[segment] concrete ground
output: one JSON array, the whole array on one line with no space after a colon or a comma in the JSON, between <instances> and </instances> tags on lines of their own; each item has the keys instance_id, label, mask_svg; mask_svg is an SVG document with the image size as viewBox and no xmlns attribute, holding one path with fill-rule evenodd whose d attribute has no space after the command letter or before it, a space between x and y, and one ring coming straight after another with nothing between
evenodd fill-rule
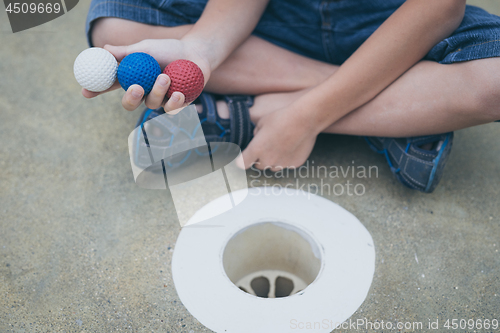
<instances>
[{"instance_id":1,"label":"concrete ground","mask_svg":"<svg viewBox=\"0 0 500 333\"><path fill-rule=\"evenodd\" d=\"M165 192L141 189L133 181L128 155L127 138L137 119L139 111L129 113L120 108L121 90L92 100L84 100L73 76L72 67L75 57L85 48L84 21L89 2L85 0L69 13L54 21L28 31L12 34L4 11L0 13L0 171L0 332L209 332L181 305L171 278L171 260L180 228L170 199ZM500 124L491 124L456 132L453 150L440 185L433 194L424 194L406 189L393 178L382 156L372 153L361 139L343 136L321 135L310 159L317 166L376 166L380 172L368 179L355 177L325 178L324 183L361 184L367 192L360 196L322 194L355 214L371 233L376 247L376 270L371 289L365 301L352 318L378 321L424 322L439 320L440 331L447 319L500 319L500 189ZM474 2L500 15L500 5L497 0L479 1ZM320 179L311 177L299 180L300 184L318 184ZM285 184L296 179L270 179L270 184Z\"/></svg>"}]
</instances>

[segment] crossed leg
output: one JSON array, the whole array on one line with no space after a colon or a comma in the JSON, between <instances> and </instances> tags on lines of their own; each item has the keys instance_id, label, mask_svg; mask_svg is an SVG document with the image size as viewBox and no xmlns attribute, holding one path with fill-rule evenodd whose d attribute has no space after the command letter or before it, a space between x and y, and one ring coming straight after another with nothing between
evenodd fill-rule
<instances>
[{"instance_id":1,"label":"crossed leg","mask_svg":"<svg viewBox=\"0 0 500 333\"><path fill-rule=\"evenodd\" d=\"M372 100L339 120L324 131L329 133L368 136L405 137L443 133L500 120L500 76L495 73L500 70L500 58L490 58L468 62L445 65L429 61L421 61L410 69ZM297 92L276 94L265 94L256 99L254 115L257 119L272 111L291 103L307 90Z\"/></svg>"},{"instance_id":2,"label":"crossed leg","mask_svg":"<svg viewBox=\"0 0 500 333\"><path fill-rule=\"evenodd\" d=\"M500 65L500 58L485 59L447 65L443 65L433 62L423 61L415 65L372 100L328 127L324 132L342 134L393 137L403 137L442 133L491 122L500 119ZM250 110L252 120L256 123L265 115L287 105L334 73L337 67L298 55L251 35L219 68L214 71L206 88L209 91L222 94L246 94L257 95L254 106ZM129 45L145 39L180 38L189 31L190 26L169 27L153 26L116 18L105 18L97 21L92 32L93 45L102 47L106 44L119 45ZM224 105L220 105L221 116L228 112Z\"/></svg>"}]
</instances>

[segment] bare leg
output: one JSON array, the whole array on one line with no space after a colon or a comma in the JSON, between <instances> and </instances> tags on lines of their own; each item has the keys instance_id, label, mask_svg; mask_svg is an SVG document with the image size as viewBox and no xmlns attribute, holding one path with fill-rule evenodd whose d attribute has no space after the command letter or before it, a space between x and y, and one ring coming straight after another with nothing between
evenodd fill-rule
<instances>
[{"instance_id":1,"label":"bare leg","mask_svg":"<svg viewBox=\"0 0 500 333\"><path fill-rule=\"evenodd\" d=\"M274 45L255 36L251 36L218 68L213 72L206 88L209 92L228 94L235 94L240 93L256 95L264 93L290 91L299 90L319 84L331 75L337 67L299 55ZM190 30L191 26L166 27L160 26L154 26L117 18L103 18L96 21L92 31L92 39L95 46L102 47L106 44L117 45L130 45L145 39L179 39Z\"/></svg>"},{"instance_id":2,"label":"bare leg","mask_svg":"<svg viewBox=\"0 0 500 333\"><path fill-rule=\"evenodd\" d=\"M490 122L500 119L500 58L485 59L448 65L442 65L434 62L422 61L413 67L371 101L347 115L326 129L326 133L372 136L403 137L443 133ZM251 110L252 119L255 123L263 116L272 111L290 104L307 90L297 92L261 95L256 98L255 105Z\"/></svg>"},{"instance_id":3,"label":"bare leg","mask_svg":"<svg viewBox=\"0 0 500 333\"><path fill-rule=\"evenodd\" d=\"M377 136L402 137L444 133L464 128L500 120L500 79L498 75L500 68L500 58L485 59L447 65L425 61L416 65L371 101L343 118L328 128L326 132L332 133Z\"/></svg>"}]
</instances>

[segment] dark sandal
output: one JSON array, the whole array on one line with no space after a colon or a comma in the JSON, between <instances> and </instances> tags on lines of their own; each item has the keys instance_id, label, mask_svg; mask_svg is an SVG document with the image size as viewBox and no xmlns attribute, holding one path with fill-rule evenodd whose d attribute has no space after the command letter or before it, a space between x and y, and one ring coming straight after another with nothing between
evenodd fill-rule
<instances>
[{"instance_id":1,"label":"dark sandal","mask_svg":"<svg viewBox=\"0 0 500 333\"><path fill-rule=\"evenodd\" d=\"M250 121L249 109L253 104L254 101L253 96L243 95L226 95L221 97L226 101L229 109L230 119L222 119L218 114L216 106L216 95L208 93L202 93L198 98L202 105L203 111L199 115L202 128L207 142L229 142L237 144L243 151L253 137L254 124Z\"/></svg>"},{"instance_id":2,"label":"dark sandal","mask_svg":"<svg viewBox=\"0 0 500 333\"><path fill-rule=\"evenodd\" d=\"M407 187L427 193L433 192L441 179L444 167L448 159L452 147L453 139L453 132L444 134L405 138L400 139L396 138L364 137L371 149L380 154L384 154L392 171L400 182ZM430 150L420 148L427 144L433 144Z\"/></svg>"}]
</instances>

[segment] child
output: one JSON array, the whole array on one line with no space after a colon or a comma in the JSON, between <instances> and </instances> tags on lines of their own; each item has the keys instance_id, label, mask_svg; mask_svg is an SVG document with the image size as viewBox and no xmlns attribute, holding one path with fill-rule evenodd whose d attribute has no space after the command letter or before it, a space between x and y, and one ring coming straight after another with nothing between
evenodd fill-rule
<instances>
[{"instance_id":1,"label":"child","mask_svg":"<svg viewBox=\"0 0 500 333\"><path fill-rule=\"evenodd\" d=\"M203 129L208 141L218 138L220 133L227 133L221 140L230 140L241 146L246 167L277 169L300 166L308 158L319 132L365 136L372 149L385 154L393 172L404 185L425 192L432 192L438 183L451 148L454 130L495 121L500 118L500 18L476 7L466 5L464 0L423 1L419 0L258 0L246 1L224 0L92 0L87 20L87 34L90 45L107 48L119 60L131 52L146 52L156 58L162 67L177 59L188 59L198 64L204 73L206 82L205 91L196 103L204 122ZM165 96L170 79L162 73L144 102L148 108L138 121L142 123L166 111L177 109L184 104L184 96L177 91L167 102ZM134 110L140 105L144 92L140 86L131 86L121 102L126 110ZM90 98L99 95L83 90L83 96Z\"/></svg>"}]
</instances>

